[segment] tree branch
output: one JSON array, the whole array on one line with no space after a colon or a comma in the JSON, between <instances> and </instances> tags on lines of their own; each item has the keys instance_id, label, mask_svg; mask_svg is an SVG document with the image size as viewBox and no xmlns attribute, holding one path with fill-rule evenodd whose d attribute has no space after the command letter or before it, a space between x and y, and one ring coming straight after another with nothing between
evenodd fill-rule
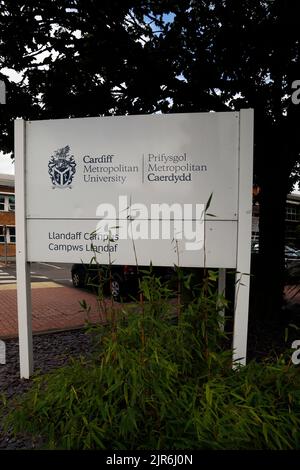
<instances>
[{"instance_id":1,"label":"tree branch","mask_svg":"<svg viewBox=\"0 0 300 470\"><path fill-rule=\"evenodd\" d=\"M34 51L24 55L23 58L29 57L33 57L41 53L47 51L49 51L53 48L50 46L42 46L36 51Z\"/></svg>"}]
</instances>

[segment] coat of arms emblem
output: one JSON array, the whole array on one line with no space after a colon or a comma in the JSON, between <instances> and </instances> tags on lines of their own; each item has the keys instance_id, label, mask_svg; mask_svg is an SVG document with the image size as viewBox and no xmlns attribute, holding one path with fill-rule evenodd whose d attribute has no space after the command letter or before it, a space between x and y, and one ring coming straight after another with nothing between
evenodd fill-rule
<instances>
[{"instance_id":1,"label":"coat of arms emblem","mask_svg":"<svg viewBox=\"0 0 300 470\"><path fill-rule=\"evenodd\" d=\"M48 164L48 172L50 176L53 186L53 188L57 187L62 188L71 187L72 180L76 171L76 163L73 155L69 155L70 148L67 144L67 146L59 149L54 152L54 155L52 155Z\"/></svg>"}]
</instances>

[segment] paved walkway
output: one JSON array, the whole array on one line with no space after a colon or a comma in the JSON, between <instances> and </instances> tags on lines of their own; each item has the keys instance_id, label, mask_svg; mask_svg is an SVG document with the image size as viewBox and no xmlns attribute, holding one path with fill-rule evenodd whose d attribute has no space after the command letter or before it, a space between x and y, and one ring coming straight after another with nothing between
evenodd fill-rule
<instances>
[{"instance_id":1,"label":"paved walkway","mask_svg":"<svg viewBox=\"0 0 300 470\"><path fill-rule=\"evenodd\" d=\"M31 284L32 288L32 325L33 333L78 328L84 326L87 320L94 323L95 322L103 321L105 317L105 308L109 308L110 301L106 301L101 309L98 304L96 296L90 293L70 287L66 287L53 282L37 282ZM0 339L18 336L17 305L16 284L0 285ZM88 315L79 304L83 299L90 308Z\"/></svg>"},{"instance_id":2,"label":"paved walkway","mask_svg":"<svg viewBox=\"0 0 300 470\"><path fill-rule=\"evenodd\" d=\"M284 292L286 300L291 303L294 304L299 304L300 306L300 286L298 285L288 285L290 286L285 286Z\"/></svg>"},{"instance_id":3,"label":"paved walkway","mask_svg":"<svg viewBox=\"0 0 300 470\"><path fill-rule=\"evenodd\" d=\"M31 284L32 306L32 325L33 333L38 333L79 328L84 326L87 321L94 323L104 321L110 309L110 299L100 304L95 295L86 291L64 286L51 281L52 282L35 282ZM18 336L17 301L16 288L16 283L11 284L0 285L0 339ZM286 286L285 292L287 300L300 309L300 290L299 286ZM83 309L79 303L85 301L88 308L88 312Z\"/></svg>"}]
</instances>

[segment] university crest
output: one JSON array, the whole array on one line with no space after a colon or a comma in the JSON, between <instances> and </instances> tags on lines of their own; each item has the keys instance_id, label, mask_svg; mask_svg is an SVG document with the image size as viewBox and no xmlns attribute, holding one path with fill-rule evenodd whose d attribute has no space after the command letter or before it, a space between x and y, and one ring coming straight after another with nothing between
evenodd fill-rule
<instances>
[{"instance_id":1,"label":"university crest","mask_svg":"<svg viewBox=\"0 0 300 470\"><path fill-rule=\"evenodd\" d=\"M54 155L51 156L48 165L48 172L50 176L53 186L53 188L57 187L62 188L71 188L71 184L76 170L76 163L73 155L69 155L70 148L67 144L67 146L59 149L54 152Z\"/></svg>"}]
</instances>

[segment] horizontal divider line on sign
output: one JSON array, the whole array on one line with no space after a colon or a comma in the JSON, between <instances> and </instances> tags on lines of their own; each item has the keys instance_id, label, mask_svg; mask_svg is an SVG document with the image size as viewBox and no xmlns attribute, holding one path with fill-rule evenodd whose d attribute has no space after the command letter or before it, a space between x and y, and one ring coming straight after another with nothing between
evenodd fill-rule
<instances>
[{"instance_id":1,"label":"horizontal divider line on sign","mask_svg":"<svg viewBox=\"0 0 300 470\"><path fill-rule=\"evenodd\" d=\"M129 221L131 220L126 218L122 219L120 218L114 219L104 218L106 219L96 218L69 218L71 217L63 218L47 218L43 217L39 218L35 217L26 218L26 220L73 220L78 221L83 220L92 221L96 220L97 221L105 220L106 221ZM196 218L188 219L168 219L158 219L154 218L150 219L150 218L145 219L141 218L138 218L134 219L134 217L131 221L137 220L141 221L146 220L144 221L166 220L177 220L194 221L198 221L203 219L195 219ZM206 218L204 219L205 221L222 222L237 222L238 219L220 219L216 217L211 217L213 218Z\"/></svg>"}]
</instances>

